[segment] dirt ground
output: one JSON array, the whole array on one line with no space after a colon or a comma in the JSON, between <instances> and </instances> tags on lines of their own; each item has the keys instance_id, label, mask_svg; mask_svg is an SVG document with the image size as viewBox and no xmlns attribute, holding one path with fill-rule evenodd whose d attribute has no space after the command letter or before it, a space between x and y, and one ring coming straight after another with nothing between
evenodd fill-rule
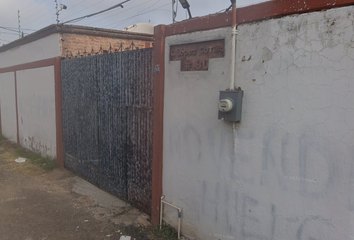
<instances>
[{"instance_id":1,"label":"dirt ground","mask_svg":"<svg viewBox=\"0 0 354 240\"><path fill-rule=\"evenodd\" d=\"M55 169L48 172L28 161L20 164L13 161L18 157L17 146L7 141L1 141L0 146L0 240L63 240L119 239L123 235L128 235L137 240L165 239L154 236L154 232L147 215L141 213L129 205L98 189L64 169Z\"/></svg>"}]
</instances>

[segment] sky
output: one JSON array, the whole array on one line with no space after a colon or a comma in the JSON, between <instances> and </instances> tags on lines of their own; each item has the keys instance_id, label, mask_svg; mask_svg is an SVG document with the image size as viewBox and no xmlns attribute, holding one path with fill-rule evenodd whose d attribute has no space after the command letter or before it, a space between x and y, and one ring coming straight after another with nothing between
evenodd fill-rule
<instances>
[{"instance_id":1,"label":"sky","mask_svg":"<svg viewBox=\"0 0 354 240\"><path fill-rule=\"evenodd\" d=\"M0 46L6 44L19 38L18 27L18 9L20 12L20 28L24 35L27 35L52 24L56 24L56 19L55 0L0 0ZM85 19L71 24L121 30L133 24L149 22L156 25L161 24L172 24L172 0L131 0L124 4L124 8L117 8L96 16ZM59 12L59 19L61 23L70 20L103 10L120 3L125 0L56 0L67 6L67 9ZM188 0L193 17L211 14L224 10L230 6L230 0ZM267 0L237 0L237 7L242 7L266 1ZM178 2L177 15L176 21L180 21L186 19L187 15L186 11Z\"/></svg>"}]
</instances>

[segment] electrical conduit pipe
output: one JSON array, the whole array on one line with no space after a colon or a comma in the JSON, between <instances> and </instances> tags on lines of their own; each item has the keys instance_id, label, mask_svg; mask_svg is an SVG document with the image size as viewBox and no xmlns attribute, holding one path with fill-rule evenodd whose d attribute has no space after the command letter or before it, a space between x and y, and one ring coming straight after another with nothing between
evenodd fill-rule
<instances>
[{"instance_id":1,"label":"electrical conduit pipe","mask_svg":"<svg viewBox=\"0 0 354 240\"><path fill-rule=\"evenodd\" d=\"M161 197L160 215L160 231L162 228L163 208L163 204L165 204L169 206L178 210L178 239L180 239L181 227L181 223L182 209L167 202L163 200L166 197L164 196Z\"/></svg>"},{"instance_id":2,"label":"electrical conduit pipe","mask_svg":"<svg viewBox=\"0 0 354 240\"><path fill-rule=\"evenodd\" d=\"M237 31L236 8L236 0L231 0L232 4L232 43L231 62L231 73L230 90L234 90L235 89L235 85L236 61L236 41Z\"/></svg>"}]
</instances>

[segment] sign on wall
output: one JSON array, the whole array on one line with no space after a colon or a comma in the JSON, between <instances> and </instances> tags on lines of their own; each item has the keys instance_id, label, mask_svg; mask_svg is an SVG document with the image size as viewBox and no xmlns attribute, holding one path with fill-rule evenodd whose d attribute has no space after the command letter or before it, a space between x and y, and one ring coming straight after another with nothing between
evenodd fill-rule
<instances>
[{"instance_id":1,"label":"sign on wall","mask_svg":"<svg viewBox=\"0 0 354 240\"><path fill-rule=\"evenodd\" d=\"M178 45L174 45L170 47L170 61L181 61L181 71L207 71L209 68L209 59L214 58L223 58L225 54L225 43L224 39L220 39L222 40L217 40L202 42L188 44Z\"/></svg>"}]
</instances>

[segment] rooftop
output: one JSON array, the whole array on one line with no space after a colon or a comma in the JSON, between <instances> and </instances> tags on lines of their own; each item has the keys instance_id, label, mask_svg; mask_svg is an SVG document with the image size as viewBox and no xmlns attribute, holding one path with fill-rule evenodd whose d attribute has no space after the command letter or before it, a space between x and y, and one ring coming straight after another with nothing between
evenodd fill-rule
<instances>
[{"instance_id":1,"label":"rooftop","mask_svg":"<svg viewBox=\"0 0 354 240\"><path fill-rule=\"evenodd\" d=\"M49 26L37 31L22 38L16 40L0 47L0 53L16 47L26 44L56 33L60 33L62 34L66 33L84 35L104 37L134 40L142 40L153 41L154 39L153 35L149 34L124 31L99 28L90 27L73 25L66 25L58 24L60 25L53 24Z\"/></svg>"}]
</instances>

